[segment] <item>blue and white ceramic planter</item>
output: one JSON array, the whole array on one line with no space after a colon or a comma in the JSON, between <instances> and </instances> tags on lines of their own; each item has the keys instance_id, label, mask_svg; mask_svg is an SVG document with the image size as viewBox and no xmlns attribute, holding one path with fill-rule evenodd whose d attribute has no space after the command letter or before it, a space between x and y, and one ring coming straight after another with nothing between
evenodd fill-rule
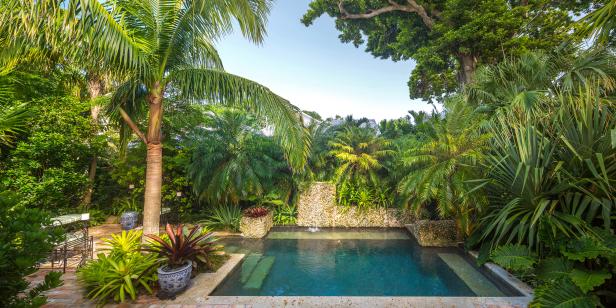
<instances>
[{"instance_id":1,"label":"blue and white ceramic planter","mask_svg":"<svg viewBox=\"0 0 616 308\"><path fill-rule=\"evenodd\" d=\"M190 280L192 269L192 264L189 260L183 267L175 269L170 269L168 265L163 266L158 269L158 280L161 290L165 293L169 295L174 295L186 288Z\"/></svg>"},{"instance_id":2,"label":"blue and white ceramic planter","mask_svg":"<svg viewBox=\"0 0 616 308\"><path fill-rule=\"evenodd\" d=\"M129 230L134 229L137 225L138 219L139 217L139 213L132 211L128 211L130 212L125 212L121 215L120 219L120 223L121 225L123 230Z\"/></svg>"}]
</instances>

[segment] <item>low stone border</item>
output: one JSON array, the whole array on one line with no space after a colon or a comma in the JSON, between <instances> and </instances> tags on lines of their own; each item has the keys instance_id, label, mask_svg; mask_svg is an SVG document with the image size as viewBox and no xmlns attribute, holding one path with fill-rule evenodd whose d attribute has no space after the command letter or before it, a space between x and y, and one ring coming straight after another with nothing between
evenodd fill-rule
<instances>
[{"instance_id":1,"label":"low stone border","mask_svg":"<svg viewBox=\"0 0 616 308\"><path fill-rule=\"evenodd\" d=\"M530 301L528 297L400 297L372 296L368 297L356 296L349 297L341 296L213 296L205 299L203 304L214 305L245 305L253 308L262 307L378 307L454 307L458 308L469 307L469 308L484 307L496 308L499 307L517 308L527 307Z\"/></svg>"},{"instance_id":2,"label":"low stone border","mask_svg":"<svg viewBox=\"0 0 616 308\"><path fill-rule=\"evenodd\" d=\"M213 292L218 285L240 264L245 255L243 254L230 254L230 259L214 273L201 273L191 280L189 285L185 292L177 296L176 300L170 301L161 301L161 304L200 304L204 303L208 295Z\"/></svg>"},{"instance_id":3,"label":"low stone border","mask_svg":"<svg viewBox=\"0 0 616 308\"><path fill-rule=\"evenodd\" d=\"M261 217L255 218L244 216L242 216L240 223L240 230L243 236L247 238L262 238L266 236L269 231L273 226L273 215L272 211L268 211L267 215Z\"/></svg>"},{"instance_id":4,"label":"low stone border","mask_svg":"<svg viewBox=\"0 0 616 308\"><path fill-rule=\"evenodd\" d=\"M514 289L526 297L530 297L532 299L534 295L534 290L528 285L516 277L511 274L503 268L493 263L488 262L483 265L489 272L497 277ZM469 254L476 260L478 257L478 251L470 251Z\"/></svg>"},{"instance_id":5,"label":"low stone border","mask_svg":"<svg viewBox=\"0 0 616 308\"><path fill-rule=\"evenodd\" d=\"M420 246L427 247L444 247L457 246L457 234L455 221L451 220L419 220L405 225L406 229L410 232L417 241Z\"/></svg>"}]
</instances>

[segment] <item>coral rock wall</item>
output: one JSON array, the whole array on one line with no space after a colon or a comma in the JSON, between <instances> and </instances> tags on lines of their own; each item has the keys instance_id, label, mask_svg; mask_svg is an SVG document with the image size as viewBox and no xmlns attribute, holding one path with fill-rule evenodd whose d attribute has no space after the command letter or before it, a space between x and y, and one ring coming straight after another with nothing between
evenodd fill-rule
<instances>
[{"instance_id":1,"label":"coral rock wall","mask_svg":"<svg viewBox=\"0 0 616 308\"><path fill-rule=\"evenodd\" d=\"M405 223L412 222L412 217L407 213L402 213L397 209L376 208L366 209L361 211L354 207L340 206L336 204L336 189L334 183L322 182L314 182L308 189L301 193L298 203L298 213L297 226L322 227L403 227Z\"/></svg>"},{"instance_id":2,"label":"coral rock wall","mask_svg":"<svg viewBox=\"0 0 616 308\"><path fill-rule=\"evenodd\" d=\"M439 220L435 221L431 220L419 220L406 226L408 230L412 233L421 246L433 246L437 247L456 246L458 241L456 225L454 220Z\"/></svg>"},{"instance_id":3,"label":"coral rock wall","mask_svg":"<svg viewBox=\"0 0 616 308\"><path fill-rule=\"evenodd\" d=\"M240 230L243 236L249 238L261 238L267 235L267 234L273 225L273 215L271 211L265 216L256 218L242 216L240 223Z\"/></svg>"}]
</instances>

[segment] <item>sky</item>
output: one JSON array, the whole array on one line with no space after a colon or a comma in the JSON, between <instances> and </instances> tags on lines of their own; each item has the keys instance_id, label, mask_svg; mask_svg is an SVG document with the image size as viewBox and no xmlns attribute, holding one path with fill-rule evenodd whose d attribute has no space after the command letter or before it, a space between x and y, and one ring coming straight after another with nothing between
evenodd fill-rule
<instances>
[{"instance_id":1,"label":"sky","mask_svg":"<svg viewBox=\"0 0 616 308\"><path fill-rule=\"evenodd\" d=\"M325 15L320 18L310 27L306 27L299 21L307 9L310 0L277 0L272 9L267 28L268 34L263 44L257 45L245 39L239 30L224 38L217 44L225 69L229 72L261 83L303 110L315 111L325 118L337 115L344 116L351 114L355 117L366 117L377 120L396 118L406 115L408 110L432 110L431 106L420 100L409 100L407 82L414 65L412 61L400 62L378 59L364 51L364 47L356 48L352 45L340 42L333 18Z\"/></svg>"}]
</instances>

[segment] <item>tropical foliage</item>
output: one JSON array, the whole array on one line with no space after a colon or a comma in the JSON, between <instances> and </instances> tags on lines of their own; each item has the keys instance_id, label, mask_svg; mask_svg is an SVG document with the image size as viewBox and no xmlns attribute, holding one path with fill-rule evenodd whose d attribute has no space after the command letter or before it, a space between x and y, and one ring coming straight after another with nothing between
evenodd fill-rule
<instances>
[{"instance_id":1,"label":"tropical foliage","mask_svg":"<svg viewBox=\"0 0 616 308\"><path fill-rule=\"evenodd\" d=\"M418 62L409 79L410 97L426 99L433 112L410 112L396 119L376 120L337 116L326 119L315 112L302 111L263 86L225 71L214 44L236 26L251 42L262 43L272 0L202 1L32 1L8 0L0 2L0 189L0 232L1 306L39 306L45 301L40 292L60 283L54 273L30 292L24 279L57 240L53 229L43 228L48 216L87 210L96 222L128 210L144 210L145 234L158 231L160 207L170 207L182 222L202 221L208 228L177 228L158 238L148 249L156 253L142 254L139 232L124 232L106 240L111 249L78 271L90 297L101 304L136 297L141 290L149 292L160 257L175 266L189 261L200 270L212 270L220 260L220 248L209 228L237 232L242 214L257 216L272 212L276 224L288 225L296 222L298 194L315 180L336 183L337 203L348 208L400 207L423 219L454 219L467 248L480 250L479 263L492 260L536 287L535 307L615 306L615 275L616 126L614 98L616 91L616 59L614 49L615 1L511 1L313 0L302 21L308 25L324 14L334 17L343 42L366 45L366 50L377 57Z\"/></svg>"},{"instance_id":2,"label":"tropical foliage","mask_svg":"<svg viewBox=\"0 0 616 308\"><path fill-rule=\"evenodd\" d=\"M42 228L51 223L49 216L39 209L31 209L21 206L16 206L17 200L15 195L7 191L0 191L0 270L2 274L0 278L0 307L37 307L42 305L47 301L42 292L61 285L61 273L53 272L46 275L44 282L37 285L31 286L25 277L36 272L39 260L49 255L54 244L61 239L61 235L52 228Z\"/></svg>"},{"instance_id":3,"label":"tropical foliage","mask_svg":"<svg viewBox=\"0 0 616 308\"><path fill-rule=\"evenodd\" d=\"M146 291L151 294L153 283L157 281L156 274L157 256L153 254L141 254L141 243L142 231L131 230L127 232L123 231L121 235L114 235L110 238L104 240L110 247L108 254L100 253L95 260L89 262L77 272L78 281L88 290L87 297L102 306L110 301L123 302L129 298L135 300L140 292Z\"/></svg>"},{"instance_id":4,"label":"tropical foliage","mask_svg":"<svg viewBox=\"0 0 616 308\"><path fill-rule=\"evenodd\" d=\"M159 262L164 263L172 269L181 267L189 262L194 269L199 269L199 263L210 267L212 263L211 259L216 251L220 251L223 247L215 244L216 240L213 235L209 230L196 226L190 229L180 224L174 229L170 224L166 224L166 233L162 237L155 235L147 235L150 241L145 250L153 253L159 257Z\"/></svg>"}]
</instances>

